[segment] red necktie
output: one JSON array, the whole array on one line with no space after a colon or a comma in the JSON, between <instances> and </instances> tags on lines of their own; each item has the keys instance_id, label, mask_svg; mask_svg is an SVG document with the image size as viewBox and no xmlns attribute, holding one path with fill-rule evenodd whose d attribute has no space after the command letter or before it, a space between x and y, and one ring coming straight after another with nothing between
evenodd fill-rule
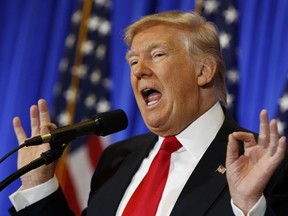
<instances>
[{"instance_id":1,"label":"red necktie","mask_svg":"<svg viewBox=\"0 0 288 216\"><path fill-rule=\"evenodd\" d=\"M123 212L122 216L155 216L158 206L160 200L165 186L169 170L171 154L176 151L182 146L180 142L174 137L168 137L164 139L164 140L159 151L153 160L147 173L133 194L126 206Z\"/></svg>"}]
</instances>

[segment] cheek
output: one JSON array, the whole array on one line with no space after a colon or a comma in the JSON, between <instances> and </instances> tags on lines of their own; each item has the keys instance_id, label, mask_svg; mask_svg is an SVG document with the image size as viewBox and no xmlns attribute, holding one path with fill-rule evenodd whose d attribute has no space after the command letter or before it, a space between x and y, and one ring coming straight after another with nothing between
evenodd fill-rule
<instances>
[{"instance_id":1,"label":"cheek","mask_svg":"<svg viewBox=\"0 0 288 216\"><path fill-rule=\"evenodd\" d=\"M137 81L135 77L135 75L134 77L131 73L130 78L130 83L133 90L135 93L137 86L136 88L137 84Z\"/></svg>"},{"instance_id":2,"label":"cheek","mask_svg":"<svg viewBox=\"0 0 288 216\"><path fill-rule=\"evenodd\" d=\"M182 77L182 78L175 81L174 86L169 87L172 89L170 93L174 95L173 96L176 100L183 108L184 109L185 107L189 109L193 107L190 106L194 106L197 100L198 100L199 94L200 93L196 82L195 77L189 76L185 76L187 77Z\"/></svg>"},{"instance_id":3,"label":"cheek","mask_svg":"<svg viewBox=\"0 0 288 216\"><path fill-rule=\"evenodd\" d=\"M141 101L142 97L143 96L139 93L138 88L138 80L133 76L131 76L130 80L132 91L133 89L134 96L139 107L140 104L138 103Z\"/></svg>"},{"instance_id":4,"label":"cheek","mask_svg":"<svg viewBox=\"0 0 288 216\"><path fill-rule=\"evenodd\" d=\"M183 96L187 95L185 94L193 93L197 87L197 80L193 74L195 72L191 71L180 71L178 70L177 72L170 75L168 80L166 81L169 86L169 88L171 91L179 94L179 93Z\"/></svg>"}]
</instances>

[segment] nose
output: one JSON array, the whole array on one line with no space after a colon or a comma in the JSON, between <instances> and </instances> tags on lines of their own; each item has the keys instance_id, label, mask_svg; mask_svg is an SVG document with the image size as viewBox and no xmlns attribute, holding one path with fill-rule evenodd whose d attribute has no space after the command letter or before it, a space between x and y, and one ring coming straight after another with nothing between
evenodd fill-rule
<instances>
[{"instance_id":1,"label":"nose","mask_svg":"<svg viewBox=\"0 0 288 216\"><path fill-rule=\"evenodd\" d=\"M149 65L149 61L148 63L147 61L143 59L139 59L137 63L133 69L132 67L132 72L134 76L138 79L144 78L145 77L151 76L153 73Z\"/></svg>"}]
</instances>

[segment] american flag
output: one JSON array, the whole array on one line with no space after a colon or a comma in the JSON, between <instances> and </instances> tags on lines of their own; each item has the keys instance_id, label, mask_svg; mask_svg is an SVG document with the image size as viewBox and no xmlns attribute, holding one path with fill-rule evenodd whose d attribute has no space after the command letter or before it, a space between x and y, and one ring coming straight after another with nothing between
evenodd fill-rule
<instances>
[{"instance_id":1,"label":"american flag","mask_svg":"<svg viewBox=\"0 0 288 216\"><path fill-rule=\"evenodd\" d=\"M226 67L226 84L228 91L227 104L228 102L228 109L235 119L237 119L237 111L238 89L239 74L238 69L238 54L237 56L238 48L238 19L239 15L236 0L205 0L199 1L198 10L202 10L202 15L209 21L215 23L218 29L220 42L223 56Z\"/></svg>"},{"instance_id":2,"label":"american flag","mask_svg":"<svg viewBox=\"0 0 288 216\"><path fill-rule=\"evenodd\" d=\"M54 121L58 126L62 126L82 121L91 117L96 114L110 110L110 104L109 100L111 83L109 73L109 44L111 25L110 20L111 0L86 0L81 2L79 9L72 15L72 22L71 31L65 41L66 53L59 66L60 70L59 81L55 87L55 100L53 114ZM66 149L59 162L57 167L56 174L70 206L74 211L76 215L80 215L81 210L86 207L90 188L90 181L99 157L109 138L98 137L93 135L75 139Z\"/></svg>"},{"instance_id":3,"label":"american flag","mask_svg":"<svg viewBox=\"0 0 288 216\"><path fill-rule=\"evenodd\" d=\"M284 135L284 136L288 137L288 127L287 123L288 117L288 74L286 78L286 83L284 87L283 92L281 96L278 101L278 109L276 117L277 119L278 124L278 128L280 135Z\"/></svg>"}]
</instances>

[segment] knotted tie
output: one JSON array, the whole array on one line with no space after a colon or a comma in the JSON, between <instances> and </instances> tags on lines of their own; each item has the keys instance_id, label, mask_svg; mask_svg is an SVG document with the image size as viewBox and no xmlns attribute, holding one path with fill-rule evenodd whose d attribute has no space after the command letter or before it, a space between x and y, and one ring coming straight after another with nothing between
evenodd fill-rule
<instances>
[{"instance_id":1,"label":"knotted tie","mask_svg":"<svg viewBox=\"0 0 288 216\"><path fill-rule=\"evenodd\" d=\"M174 137L166 137L163 142L160 149L157 154L153 160L147 173L131 197L126 206L123 212L122 216L155 216L158 206L160 200L166 183L170 165L171 154L176 151L182 146L180 142Z\"/></svg>"}]
</instances>

